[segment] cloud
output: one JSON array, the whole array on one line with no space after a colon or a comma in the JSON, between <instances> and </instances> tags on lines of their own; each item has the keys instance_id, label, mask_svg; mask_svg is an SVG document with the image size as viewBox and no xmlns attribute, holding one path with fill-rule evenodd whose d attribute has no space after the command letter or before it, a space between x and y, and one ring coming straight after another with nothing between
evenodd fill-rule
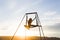
<instances>
[{"instance_id":1,"label":"cloud","mask_svg":"<svg viewBox=\"0 0 60 40\"><path fill-rule=\"evenodd\" d=\"M60 37L60 23L56 23L51 25L46 26L48 25L44 26L43 27L44 33L46 36L53 37Z\"/></svg>"},{"instance_id":2,"label":"cloud","mask_svg":"<svg viewBox=\"0 0 60 40\"><path fill-rule=\"evenodd\" d=\"M54 12L51 11L49 11L43 14L46 16L52 16L56 14L56 12L52 11Z\"/></svg>"},{"instance_id":3,"label":"cloud","mask_svg":"<svg viewBox=\"0 0 60 40\"><path fill-rule=\"evenodd\" d=\"M56 32L54 31L59 32L60 30L60 23L56 23L56 24L49 26L48 26L50 30L51 28L51 32L52 31Z\"/></svg>"},{"instance_id":4,"label":"cloud","mask_svg":"<svg viewBox=\"0 0 60 40\"><path fill-rule=\"evenodd\" d=\"M56 11L45 11L47 12L42 12L41 16L40 14L40 19L43 26L48 25L52 25L56 23L60 23L60 16L58 12Z\"/></svg>"},{"instance_id":5,"label":"cloud","mask_svg":"<svg viewBox=\"0 0 60 40\"><path fill-rule=\"evenodd\" d=\"M3 31L8 30L8 26L4 26L3 28L1 25L0 30L5 30Z\"/></svg>"},{"instance_id":6,"label":"cloud","mask_svg":"<svg viewBox=\"0 0 60 40\"><path fill-rule=\"evenodd\" d=\"M11 0L13 1L10 1L6 4L9 10L12 9L14 9L17 5L17 4L16 0L15 1Z\"/></svg>"}]
</instances>

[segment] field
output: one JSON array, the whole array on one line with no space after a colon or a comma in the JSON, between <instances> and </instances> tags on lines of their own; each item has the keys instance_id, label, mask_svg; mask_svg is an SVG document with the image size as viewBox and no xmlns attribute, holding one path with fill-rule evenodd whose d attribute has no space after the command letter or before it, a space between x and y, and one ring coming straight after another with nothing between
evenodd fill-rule
<instances>
[{"instance_id":1,"label":"field","mask_svg":"<svg viewBox=\"0 0 60 40\"><path fill-rule=\"evenodd\" d=\"M25 37L22 37L16 36L12 39L15 40L42 40L40 39L43 38L43 40L60 40L60 38L54 37L48 37L42 38L44 37L39 38L41 37L35 36L30 37L32 36ZM12 36L0 36L0 40L11 40Z\"/></svg>"}]
</instances>

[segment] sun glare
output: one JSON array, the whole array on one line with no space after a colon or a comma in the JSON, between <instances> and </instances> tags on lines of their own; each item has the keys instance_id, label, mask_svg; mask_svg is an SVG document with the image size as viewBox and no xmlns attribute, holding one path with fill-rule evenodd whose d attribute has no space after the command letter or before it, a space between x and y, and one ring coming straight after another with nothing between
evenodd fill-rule
<instances>
[{"instance_id":1,"label":"sun glare","mask_svg":"<svg viewBox=\"0 0 60 40\"><path fill-rule=\"evenodd\" d=\"M21 36L35 36L36 35L34 31L26 29L25 27L20 27L16 34L16 35Z\"/></svg>"}]
</instances>

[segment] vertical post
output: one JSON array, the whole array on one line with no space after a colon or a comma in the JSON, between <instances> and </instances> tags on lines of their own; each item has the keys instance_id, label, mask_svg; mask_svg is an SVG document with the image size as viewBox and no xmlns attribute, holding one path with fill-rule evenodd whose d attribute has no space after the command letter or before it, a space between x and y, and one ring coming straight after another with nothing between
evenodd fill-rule
<instances>
[{"instance_id":1,"label":"vertical post","mask_svg":"<svg viewBox=\"0 0 60 40\"><path fill-rule=\"evenodd\" d=\"M26 13L26 26L28 21L27 18L28 20L28 15ZM25 40L26 40L26 29L25 31Z\"/></svg>"},{"instance_id":2,"label":"vertical post","mask_svg":"<svg viewBox=\"0 0 60 40\"><path fill-rule=\"evenodd\" d=\"M47 40L45 39L44 32L43 32L42 26L39 27L42 29L40 30L42 32L43 38L41 38L41 40ZM38 17L38 21L41 26L41 23L39 19L39 17ZM38 15L37 15L38 16Z\"/></svg>"},{"instance_id":3,"label":"vertical post","mask_svg":"<svg viewBox=\"0 0 60 40\"><path fill-rule=\"evenodd\" d=\"M42 40L41 35L41 31L39 26L39 33L40 37L39 40Z\"/></svg>"},{"instance_id":4,"label":"vertical post","mask_svg":"<svg viewBox=\"0 0 60 40\"><path fill-rule=\"evenodd\" d=\"M28 21L27 18L28 20L28 15L26 13L26 26Z\"/></svg>"},{"instance_id":5,"label":"vertical post","mask_svg":"<svg viewBox=\"0 0 60 40\"><path fill-rule=\"evenodd\" d=\"M36 16L36 25L39 25L39 21L38 14L34 15ZM40 36L39 40L42 40L41 35L41 31L40 26L38 26L39 30L39 36Z\"/></svg>"},{"instance_id":6,"label":"vertical post","mask_svg":"<svg viewBox=\"0 0 60 40\"><path fill-rule=\"evenodd\" d=\"M38 25L38 21L37 14L35 14L36 20L36 25Z\"/></svg>"},{"instance_id":7,"label":"vertical post","mask_svg":"<svg viewBox=\"0 0 60 40\"><path fill-rule=\"evenodd\" d=\"M47 40L46 39L44 35L44 33L42 27L41 28L43 36L43 40Z\"/></svg>"}]
</instances>

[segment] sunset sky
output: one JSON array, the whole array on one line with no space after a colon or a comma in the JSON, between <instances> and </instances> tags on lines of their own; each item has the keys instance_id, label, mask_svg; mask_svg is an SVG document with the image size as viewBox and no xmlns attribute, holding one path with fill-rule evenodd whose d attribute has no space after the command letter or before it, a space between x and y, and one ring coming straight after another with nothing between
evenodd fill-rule
<instances>
[{"instance_id":1,"label":"sunset sky","mask_svg":"<svg viewBox=\"0 0 60 40\"><path fill-rule=\"evenodd\" d=\"M25 13L33 12L37 12L40 20L43 27L43 28L45 35L45 36L54 37L60 37L60 0L0 0L0 34L1 36L8 35L13 35L13 34L18 26ZM28 30L27 31L26 33L29 35L38 35L38 31L37 28L33 28L35 29L30 30L32 29ZM24 29L26 28L22 27L23 26L25 26L23 24L25 23L23 22L21 28L19 28L19 33L18 31L17 35L20 34L22 36L24 34L25 30ZM33 31L36 29L37 32ZM22 30L22 28L23 28L23 29ZM34 34L35 33L37 34Z\"/></svg>"}]
</instances>

